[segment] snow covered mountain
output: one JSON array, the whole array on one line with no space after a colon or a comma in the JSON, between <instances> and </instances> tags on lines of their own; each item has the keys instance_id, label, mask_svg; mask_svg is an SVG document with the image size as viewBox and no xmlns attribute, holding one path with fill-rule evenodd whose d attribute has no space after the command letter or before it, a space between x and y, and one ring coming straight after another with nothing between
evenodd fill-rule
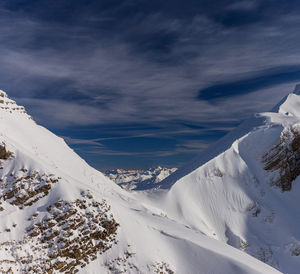
<instances>
[{"instance_id":1,"label":"snow covered mountain","mask_svg":"<svg viewBox=\"0 0 300 274\"><path fill-rule=\"evenodd\" d=\"M272 224L289 219L283 215L283 210L290 210L289 216L294 216L294 226L283 225L277 231L278 240L274 239L275 244L280 241L290 243L286 250L285 258L294 259L293 266L298 266L298 258L289 254L291 248L296 255L297 242L285 237L297 236L297 209L295 199L297 192L288 192L282 193L275 187L265 186L265 194L260 202L261 213L256 217L252 217L257 207L253 206L250 194L261 187L252 186L243 163L234 174L234 167L218 166L219 172L203 174L221 180L236 175L229 183L228 187L223 184L224 191L219 191L220 181L209 180L200 185L197 176L187 181L186 186L181 179L170 189L164 189L139 192L127 192L96 170L92 168L68 147L63 140L42 127L37 125L31 117L2 91L0 91L0 186L0 272L5 273L192 273L226 273L281 273L268 265L225 243L238 243L238 236L248 242L261 240L260 234L248 240L247 231L257 232L256 227L264 227L266 223L261 223L267 209L273 209L273 200L268 197L273 195L282 201L281 210L275 213ZM245 171L249 181L238 183L236 178ZM250 189L248 198L242 188ZM243 208L246 202L252 207ZM278 134L277 130L271 128L271 132ZM251 217L256 220L253 225L250 221ZM291 202L295 203L290 207L285 206ZM235 152L229 152L234 154L237 159L239 155ZM263 235L268 236L267 232L260 231ZM274 136L270 143L276 143ZM223 227L225 218L227 227ZM249 223L245 223L248 215ZM205 167L205 171L211 170Z\"/></svg>"},{"instance_id":2,"label":"snow covered mountain","mask_svg":"<svg viewBox=\"0 0 300 274\"><path fill-rule=\"evenodd\" d=\"M166 211L171 219L182 222L195 230L199 230L209 237L228 244L249 254L287 274L294 274L299 273L300 265L300 209L299 205L300 187L300 84L287 96L271 111L255 115L211 147L206 150L190 163L177 171L158 184L161 189L165 189L165 194L158 199L154 193L145 195L149 200Z\"/></svg>"},{"instance_id":3,"label":"snow covered mountain","mask_svg":"<svg viewBox=\"0 0 300 274\"><path fill-rule=\"evenodd\" d=\"M156 184L160 182L171 174L177 170L177 168L169 168L163 167L157 166L159 167L152 168L145 170L122 170L124 169L109 170L105 172L105 175L124 189L129 190L143 190L152 188L156 187Z\"/></svg>"}]
</instances>

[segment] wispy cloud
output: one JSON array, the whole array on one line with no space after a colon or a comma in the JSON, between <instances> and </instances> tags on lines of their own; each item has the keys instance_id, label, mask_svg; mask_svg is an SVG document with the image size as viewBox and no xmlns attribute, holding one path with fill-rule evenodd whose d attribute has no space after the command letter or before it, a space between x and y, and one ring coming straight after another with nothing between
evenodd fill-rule
<instances>
[{"instance_id":1,"label":"wispy cloud","mask_svg":"<svg viewBox=\"0 0 300 274\"><path fill-rule=\"evenodd\" d=\"M253 10L257 8L261 2L262 1L256 0L240 0L242 1L235 2L231 4L226 8L229 10L233 10L237 11L242 10L242 11L247 10L245 11Z\"/></svg>"},{"instance_id":2,"label":"wispy cloud","mask_svg":"<svg viewBox=\"0 0 300 274\"><path fill-rule=\"evenodd\" d=\"M103 147L103 144L99 143L100 142L96 139L79 139L73 138L66 136L59 136L64 139L67 144L72 145L86 145L96 147Z\"/></svg>"},{"instance_id":3,"label":"wispy cloud","mask_svg":"<svg viewBox=\"0 0 300 274\"><path fill-rule=\"evenodd\" d=\"M126 156L141 156L162 157L174 155L181 153L194 153L199 152L208 147L210 143L205 143L201 141L197 140L184 140L179 143L173 148L166 150L147 151L139 152L132 152L129 147L128 151L120 150L116 149L112 149L100 142L103 141L114 140L129 139L133 139L147 137L153 137L160 138L169 137L175 134L181 134L198 133L199 135L199 130L182 130L181 132L173 131L167 131L162 132L156 131L152 133L146 134L134 134L127 136L109 137L89 139L85 139L73 138L66 136L61 136L66 142L68 144L87 154L95 155Z\"/></svg>"},{"instance_id":4,"label":"wispy cloud","mask_svg":"<svg viewBox=\"0 0 300 274\"><path fill-rule=\"evenodd\" d=\"M41 123L56 129L78 126L95 126L136 124L168 129L148 133L134 132L128 135L126 131L117 136L105 138L113 140L134 137L171 136L186 131L185 134L203 133L204 129L192 130L181 127L182 123L190 123L198 126L210 124L212 130L230 130L225 124L236 124L251 113L269 109L283 96L293 89L293 85L297 82L298 72L290 77L281 77L287 69L300 67L300 49L296 46L300 40L299 12L295 9L286 10L281 0L278 6L283 8L276 13L262 1L245 0L238 3L229 1L226 6L220 2L216 9L207 9L199 2L195 13L191 7L181 11L181 6L174 2L174 6L155 10L155 5L135 12L127 16L128 12L134 9L127 2L117 6L109 6L105 9L96 4L97 16L90 10L78 10L72 18L78 18L76 22L66 22L62 20L47 20L42 16L28 16L26 12L9 10L0 5L0 78L1 88L5 90L21 104L25 105L29 112ZM96 146L102 153L105 149L101 138L89 140L68 140L74 144ZM201 150L202 146L191 143L176 147L177 151ZM245 12L252 17L246 22L239 22L240 18ZM275 68L283 68L275 76L275 81L269 74ZM250 78L254 82L252 90L245 89ZM212 96L211 91L222 95ZM263 79L258 86L256 79ZM106 153L117 153L107 150Z\"/></svg>"}]
</instances>

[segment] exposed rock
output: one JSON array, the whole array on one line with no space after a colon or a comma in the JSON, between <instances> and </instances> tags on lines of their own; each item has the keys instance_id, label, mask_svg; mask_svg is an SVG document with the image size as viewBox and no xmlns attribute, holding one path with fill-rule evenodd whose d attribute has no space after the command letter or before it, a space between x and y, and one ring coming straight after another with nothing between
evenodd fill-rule
<instances>
[{"instance_id":1,"label":"exposed rock","mask_svg":"<svg viewBox=\"0 0 300 274\"><path fill-rule=\"evenodd\" d=\"M300 130L297 126L293 128L282 133L281 138L278 144L271 148L270 151L266 152L263 157L263 161L265 165L265 170L270 171L279 170L279 175L274 183L284 191L289 191L292 187L292 183L300 174Z\"/></svg>"},{"instance_id":2,"label":"exposed rock","mask_svg":"<svg viewBox=\"0 0 300 274\"><path fill-rule=\"evenodd\" d=\"M6 147L4 143L3 142L0 146L0 159L5 160L9 159L12 155L12 153L6 149Z\"/></svg>"}]
</instances>

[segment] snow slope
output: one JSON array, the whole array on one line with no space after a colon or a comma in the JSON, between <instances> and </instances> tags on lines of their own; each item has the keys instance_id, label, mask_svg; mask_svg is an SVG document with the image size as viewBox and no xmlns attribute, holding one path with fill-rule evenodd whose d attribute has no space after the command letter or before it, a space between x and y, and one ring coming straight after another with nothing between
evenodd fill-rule
<instances>
[{"instance_id":1,"label":"snow slope","mask_svg":"<svg viewBox=\"0 0 300 274\"><path fill-rule=\"evenodd\" d=\"M300 265L300 209L299 205L300 181L300 86L296 86L295 92L285 97L272 111L255 115L212 147L202 153L191 163L180 169L160 183L160 189L144 195L149 201L165 210L170 218L178 222L184 223L193 229L201 231L206 235L221 242L226 243L249 254L287 274L294 274L299 273ZM158 198L157 193L164 193Z\"/></svg>"},{"instance_id":2,"label":"snow slope","mask_svg":"<svg viewBox=\"0 0 300 274\"><path fill-rule=\"evenodd\" d=\"M143 190L152 188L156 187L156 184L160 182L171 174L177 170L177 168L168 168L157 166L159 167L152 168L145 170L122 170L124 169L109 170L105 172L105 175L124 189L129 190Z\"/></svg>"},{"instance_id":3,"label":"snow slope","mask_svg":"<svg viewBox=\"0 0 300 274\"><path fill-rule=\"evenodd\" d=\"M0 272L7 273L81 273L201 273L205 274L248 273L281 273L273 268L246 254L222 242L206 236L196 220L200 217L196 207L192 210L196 213L194 221L191 212L184 213L191 204L186 193L179 194L182 183L177 184L169 191L160 189L154 196L154 192L129 193L122 189L99 172L92 168L66 145L64 141L36 123L2 91L0 92L0 131ZM221 225L214 238L221 239ZM194 188L193 182L182 188L187 191L190 186ZM196 191L191 198L196 201Z\"/></svg>"}]
</instances>

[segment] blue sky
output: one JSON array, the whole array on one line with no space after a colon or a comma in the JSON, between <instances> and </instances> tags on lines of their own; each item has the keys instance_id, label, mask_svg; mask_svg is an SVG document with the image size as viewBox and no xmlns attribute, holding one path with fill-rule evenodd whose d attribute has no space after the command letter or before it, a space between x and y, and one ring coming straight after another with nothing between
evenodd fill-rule
<instances>
[{"instance_id":1,"label":"blue sky","mask_svg":"<svg viewBox=\"0 0 300 274\"><path fill-rule=\"evenodd\" d=\"M135 0L119 1L115 0L95 1L5 0L0 2L0 88L4 90L19 103L23 104L36 121L61 136L83 157L96 168L103 170L110 168L145 168L157 165L180 166L235 127L252 113L270 109L300 81L300 5L298 1L266 0L243 0L239 1L225 0L151 1Z\"/></svg>"}]
</instances>

